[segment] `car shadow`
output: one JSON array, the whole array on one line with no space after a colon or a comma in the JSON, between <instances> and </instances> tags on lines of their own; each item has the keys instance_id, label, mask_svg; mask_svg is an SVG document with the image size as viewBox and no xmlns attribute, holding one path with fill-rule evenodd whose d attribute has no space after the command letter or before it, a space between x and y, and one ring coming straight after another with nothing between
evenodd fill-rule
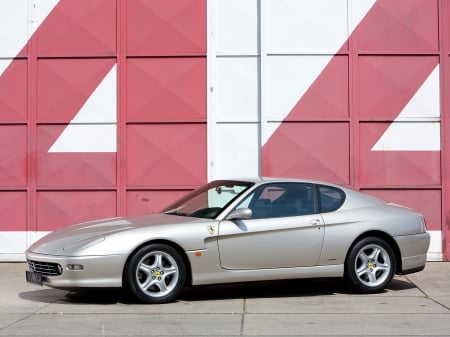
<instances>
[{"instance_id":1,"label":"car shadow","mask_svg":"<svg viewBox=\"0 0 450 337\"><path fill-rule=\"evenodd\" d=\"M185 301L189 302L215 300L240 299L299 297L325 296L344 295L355 295L359 294L348 287L343 280L334 278L330 279L307 279L287 280L267 281L199 286L185 288L177 299L180 301ZM81 289L74 291L66 291L47 288L43 288L39 290L19 293L19 297L25 300L36 302L47 303L87 304L102 305L115 304L119 303L126 304L140 304L129 293L122 289L118 288ZM400 291L415 288L415 285L410 282L401 279L395 278L383 293Z\"/></svg>"},{"instance_id":2,"label":"car shadow","mask_svg":"<svg viewBox=\"0 0 450 337\"><path fill-rule=\"evenodd\" d=\"M102 305L119 304L117 303L130 304L137 303L139 302L134 302L130 295L124 290L120 288L109 288L77 289L76 291L60 290L45 287L40 290L22 292L18 294L21 299L33 302L48 303L48 304L55 303L80 304Z\"/></svg>"},{"instance_id":3,"label":"car shadow","mask_svg":"<svg viewBox=\"0 0 450 337\"><path fill-rule=\"evenodd\" d=\"M323 278L321 279L307 279L285 280L267 281L231 284L211 285L193 287L184 289L180 297L181 300L188 301L218 300L229 299L252 298L272 298L295 297L329 296L340 295L353 295L361 294L348 287L346 283L341 279L333 278L328 279ZM415 288L415 285L404 280L394 279L383 293L398 291Z\"/></svg>"}]
</instances>

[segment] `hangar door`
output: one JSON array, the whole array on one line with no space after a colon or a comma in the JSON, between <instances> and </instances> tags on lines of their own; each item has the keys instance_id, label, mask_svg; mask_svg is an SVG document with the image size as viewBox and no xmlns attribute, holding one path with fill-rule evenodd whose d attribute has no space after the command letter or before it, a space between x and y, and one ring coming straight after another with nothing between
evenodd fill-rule
<instances>
[{"instance_id":1,"label":"hangar door","mask_svg":"<svg viewBox=\"0 0 450 337\"><path fill-rule=\"evenodd\" d=\"M55 229L93 219L128 214L142 214L159 210L174 198L206 182L206 0L94 0L84 1L62 0L1 0L0 5L0 260L22 259L25 248L37 238Z\"/></svg>"},{"instance_id":2,"label":"hangar door","mask_svg":"<svg viewBox=\"0 0 450 337\"><path fill-rule=\"evenodd\" d=\"M301 1L287 0L221 1L209 1L208 86L209 90L208 123L209 178L254 175L299 177L323 180L350 186L376 196L417 209L424 214L432 237L429 259L442 259L446 253L448 228L445 224L447 162L445 158L445 119L448 96L449 10L446 1L358 1L336 0Z\"/></svg>"}]
</instances>

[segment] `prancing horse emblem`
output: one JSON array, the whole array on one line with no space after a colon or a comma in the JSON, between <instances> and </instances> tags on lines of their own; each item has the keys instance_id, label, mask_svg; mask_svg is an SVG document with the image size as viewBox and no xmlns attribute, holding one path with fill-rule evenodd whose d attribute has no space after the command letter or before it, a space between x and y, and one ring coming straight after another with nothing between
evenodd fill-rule
<instances>
[{"instance_id":1,"label":"prancing horse emblem","mask_svg":"<svg viewBox=\"0 0 450 337\"><path fill-rule=\"evenodd\" d=\"M209 225L207 228L210 234L214 234L215 232L215 227L213 225Z\"/></svg>"}]
</instances>

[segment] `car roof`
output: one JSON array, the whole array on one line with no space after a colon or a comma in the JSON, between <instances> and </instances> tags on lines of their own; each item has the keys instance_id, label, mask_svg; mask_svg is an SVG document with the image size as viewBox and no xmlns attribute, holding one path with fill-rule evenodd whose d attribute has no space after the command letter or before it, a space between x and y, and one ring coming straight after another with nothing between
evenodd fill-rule
<instances>
[{"instance_id":1,"label":"car roof","mask_svg":"<svg viewBox=\"0 0 450 337\"><path fill-rule=\"evenodd\" d=\"M357 192L352 187L337 184L324 181L297 178L279 177L267 177L264 176L260 177L242 177L234 178L218 179L215 181L237 181L254 183L257 185L268 183L284 183L288 182L293 183L304 183L311 184L324 185L337 188L342 190L347 193L352 192Z\"/></svg>"},{"instance_id":2,"label":"car roof","mask_svg":"<svg viewBox=\"0 0 450 337\"><path fill-rule=\"evenodd\" d=\"M279 177L268 177L262 176L264 177L250 177L231 179L224 179L227 180L243 181L256 183L277 182L293 182L302 183L321 184L338 187L339 188L347 188L347 187L332 183L324 181L297 178Z\"/></svg>"}]
</instances>

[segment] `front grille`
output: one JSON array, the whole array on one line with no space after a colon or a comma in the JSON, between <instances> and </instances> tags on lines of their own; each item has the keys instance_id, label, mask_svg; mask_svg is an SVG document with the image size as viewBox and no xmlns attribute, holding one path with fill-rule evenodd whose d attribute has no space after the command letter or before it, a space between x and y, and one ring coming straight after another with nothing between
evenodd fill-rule
<instances>
[{"instance_id":1,"label":"front grille","mask_svg":"<svg viewBox=\"0 0 450 337\"><path fill-rule=\"evenodd\" d=\"M60 264L54 263L45 262L28 260L28 265L30 269L30 271L36 272L44 276L58 276L62 274L62 268Z\"/></svg>"}]
</instances>

